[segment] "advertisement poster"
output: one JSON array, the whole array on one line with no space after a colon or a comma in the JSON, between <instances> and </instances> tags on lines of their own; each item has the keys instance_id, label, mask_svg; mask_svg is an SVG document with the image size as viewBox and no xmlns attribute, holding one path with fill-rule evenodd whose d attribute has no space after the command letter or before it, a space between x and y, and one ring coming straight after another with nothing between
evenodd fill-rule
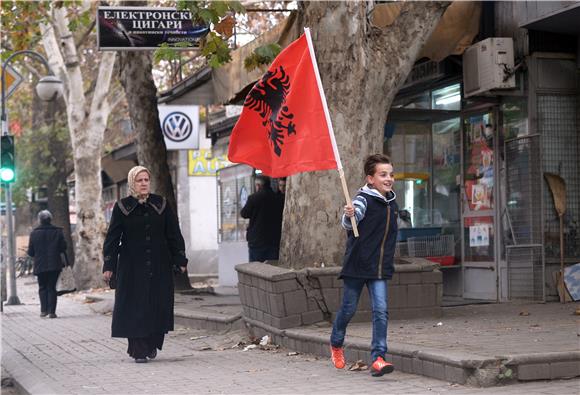
<instances>
[{"instance_id":1,"label":"advertisement poster","mask_svg":"<svg viewBox=\"0 0 580 395\"><path fill-rule=\"evenodd\" d=\"M215 176L218 170L233 164L228 161L226 155L224 155L213 157L211 149L201 149L197 150L190 150L188 153L188 176Z\"/></svg>"},{"instance_id":2,"label":"advertisement poster","mask_svg":"<svg viewBox=\"0 0 580 395\"><path fill-rule=\"evenodd\" d=\"M155 50L164 44L177 49L191 49L199 46L199 41L209 33L209 27L204 25L193 26L191 13L186 10L178 10L174 8L148 7L98 7L97 40L98 50Z\"/></svg>"},{"instance_id":3,"label":"advertisement poster","mask_svg":"<svg viewBox=\"0 0 580 395\"><path fill-rule=\"evenodd\" d=\"M470 226L469 231L470 247L480 247L489 246L490 243L489 238L489 225L485 224L481 225L477 224L479 225Z\"/></svg>"},{"instance_id":4,"label":"advertisement poster","mask_svg":"<svg viewBox=\"0 0 580 395\"><path fill-rule=\"evenodd\" d=\"M174 150L195 149L199 148L199 106L187 105L159 105L158 108L161 127L165 140L167 150Z\"/></svg>"},{"instance_id":5,"label":"advertisement poster","mask_svg":"<svg viewBox=\"0 0 580 395\"><path fill-rule=\"evenodd\" d=\"M473 209L477 211L485 209L491 209L490 200L490 194L486 185L482 184L473 184L471 193Z\"/></svg>"}]
</instances>

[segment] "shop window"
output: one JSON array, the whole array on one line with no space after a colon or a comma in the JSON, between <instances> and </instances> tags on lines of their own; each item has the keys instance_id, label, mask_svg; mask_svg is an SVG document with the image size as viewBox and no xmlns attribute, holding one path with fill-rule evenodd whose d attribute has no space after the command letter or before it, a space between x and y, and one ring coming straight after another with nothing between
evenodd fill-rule
<instances>
[{"instance_id":1,"label":"shop window","mask_svg":"<svg viewBox=\"0 0 580 395\"><path fill-rule=\"evenodd\" d=\"M433 229L417 229L416 235L425 235L442 234L451 239L449 255L460 256L460 244L452 240L460 240L460 189L458 185L461 167L460 155L461 121L459 117L437 122L390 122L387 126L388 134L385 150L391 157L394 164L396 181L394 186L400 211L405 210L409 213L410 223L401 216L400 227L427 228Z\"/></svg>"},{"instance_id":2,"label":"shop window","mask_svg":"<svg viewBox=\"0 0 580 395\"><path fill-rule=\"evenodd\" d=\"M433 224L439 226L451 224L458 224L460 220L459 213L459 206L460 202L459 195L458 177L460 173L460 137L461 123L459 117L432 124L433 154Z\"/></svg>"},{"instance_id":3,"label":"shop window","mask_svg":"<svg viewBox=\"0 0 580 395\"><path fill-rule=\"evenodd\" d=\"M524 136L529 134L527 112L527 101L525 100L517 99L508 101L501 105L501 109L503 116L503 121L502 128L505 140Z\"/></svg>"},{"instance_id":4,"label":"shop window","mask_svg":"<svg viewBox=\"0 0 580 395\"><path fill-rule=\"evenodd\" d=\"M437 90L433 90L431 95L432 101L431 105L432 109L437 110L460 110L461 106L461 93L460 84L455 84Z\"/></svg>"},{"instance_id":5,"label":"shop window","mask_svg":"<svg viewBox=\"0 0 580 395\"><path fill-rule=\"evenodd\" d=\"M429 90L413 96L409 97L404 97L395 101L392 107L402 109L430 109L431 100Z\"/></svg>"},{"instance_id":6,"label":"shop window","mask_svg":"<svg viewBox=\"0 0 580 395\"><path fill-rule=\"evenodd\" d=\"M388 151L394 164L396 181L394 189L397 194L398 205L401 210L406 210L411 214L412 227L423 227L431 224L429 188L430 180L431 136L431 125L426 122L402 122L394 124L393 137L389 140Z\"/></svg>"}]
</instances>

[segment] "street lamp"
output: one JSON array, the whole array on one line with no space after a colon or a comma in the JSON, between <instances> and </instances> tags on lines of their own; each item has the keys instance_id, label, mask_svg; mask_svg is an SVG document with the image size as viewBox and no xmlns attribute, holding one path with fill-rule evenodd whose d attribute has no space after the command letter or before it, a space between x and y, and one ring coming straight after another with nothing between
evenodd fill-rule
<instances>
[{"instance_id":1,"label":"street lamp","mask_svg":"<svg viewBox=\"0 0 580 395\"><path fill-rule=\"evenodd\" d=\"M37 52L29 50L16 51L6 59L2 66L1 81L1 112L2 136L10 136L6 113L6 103L7 99L5 95L6 75L6 70L10 62L18 55L28 55L42 62L51 75L41 78L36 88L37 93L41 100L48 101L56 99L62 90L62 81L55 76L45 58ZM12 182L5 183L6 195L6 209L8 244L8 257L10 268L10 296L5 305L19 305L20 301L17 295L15 264L15 241L13 227L12 200Z\"/></svg>"}]
</instances>

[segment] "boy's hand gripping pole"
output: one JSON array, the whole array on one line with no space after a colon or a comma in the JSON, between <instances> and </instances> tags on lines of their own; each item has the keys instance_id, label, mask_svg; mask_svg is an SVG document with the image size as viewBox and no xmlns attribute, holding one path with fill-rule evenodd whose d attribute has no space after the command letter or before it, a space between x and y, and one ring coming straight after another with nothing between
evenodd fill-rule
<instances>
[{"instance_id":1,"label":"boy's hand gripping pole","mask_svg":"<svg viewBox=\"0 0 580 395\"><path fill-rule=\"evenodd\" d=\"M347 185L343 169L341 166L338 170L338 171L342 186L344 195L347 203L347 205L352 204ZM353 233L355 237L359 237L359 235L355 216L351 217L350 217L352 228Z\"/></svg>"}]
</instances>

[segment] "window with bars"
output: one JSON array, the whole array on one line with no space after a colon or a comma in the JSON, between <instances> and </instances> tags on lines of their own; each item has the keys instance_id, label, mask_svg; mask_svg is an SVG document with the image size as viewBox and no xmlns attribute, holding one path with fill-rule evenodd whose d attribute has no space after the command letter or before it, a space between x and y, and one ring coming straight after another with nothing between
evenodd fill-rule
<instances>
[{"instance_id":1,"label":"window with bars","mask_svg":"<svg viewBox=\"0 0 580 395\"><path fill-rule=\"evenodd\" d=\"M538 130L541 135L541 145L543 161L543 171L553 173L562 177L566 184L566 213L564 217L564 257L569 258L580 257L580 160L579 100L578 96L568 95L538 95ZM559 234L559 220L549 187L545 183L544 194L544 236L546 257L560 257Z\"/></svg>"}]
</instances>

